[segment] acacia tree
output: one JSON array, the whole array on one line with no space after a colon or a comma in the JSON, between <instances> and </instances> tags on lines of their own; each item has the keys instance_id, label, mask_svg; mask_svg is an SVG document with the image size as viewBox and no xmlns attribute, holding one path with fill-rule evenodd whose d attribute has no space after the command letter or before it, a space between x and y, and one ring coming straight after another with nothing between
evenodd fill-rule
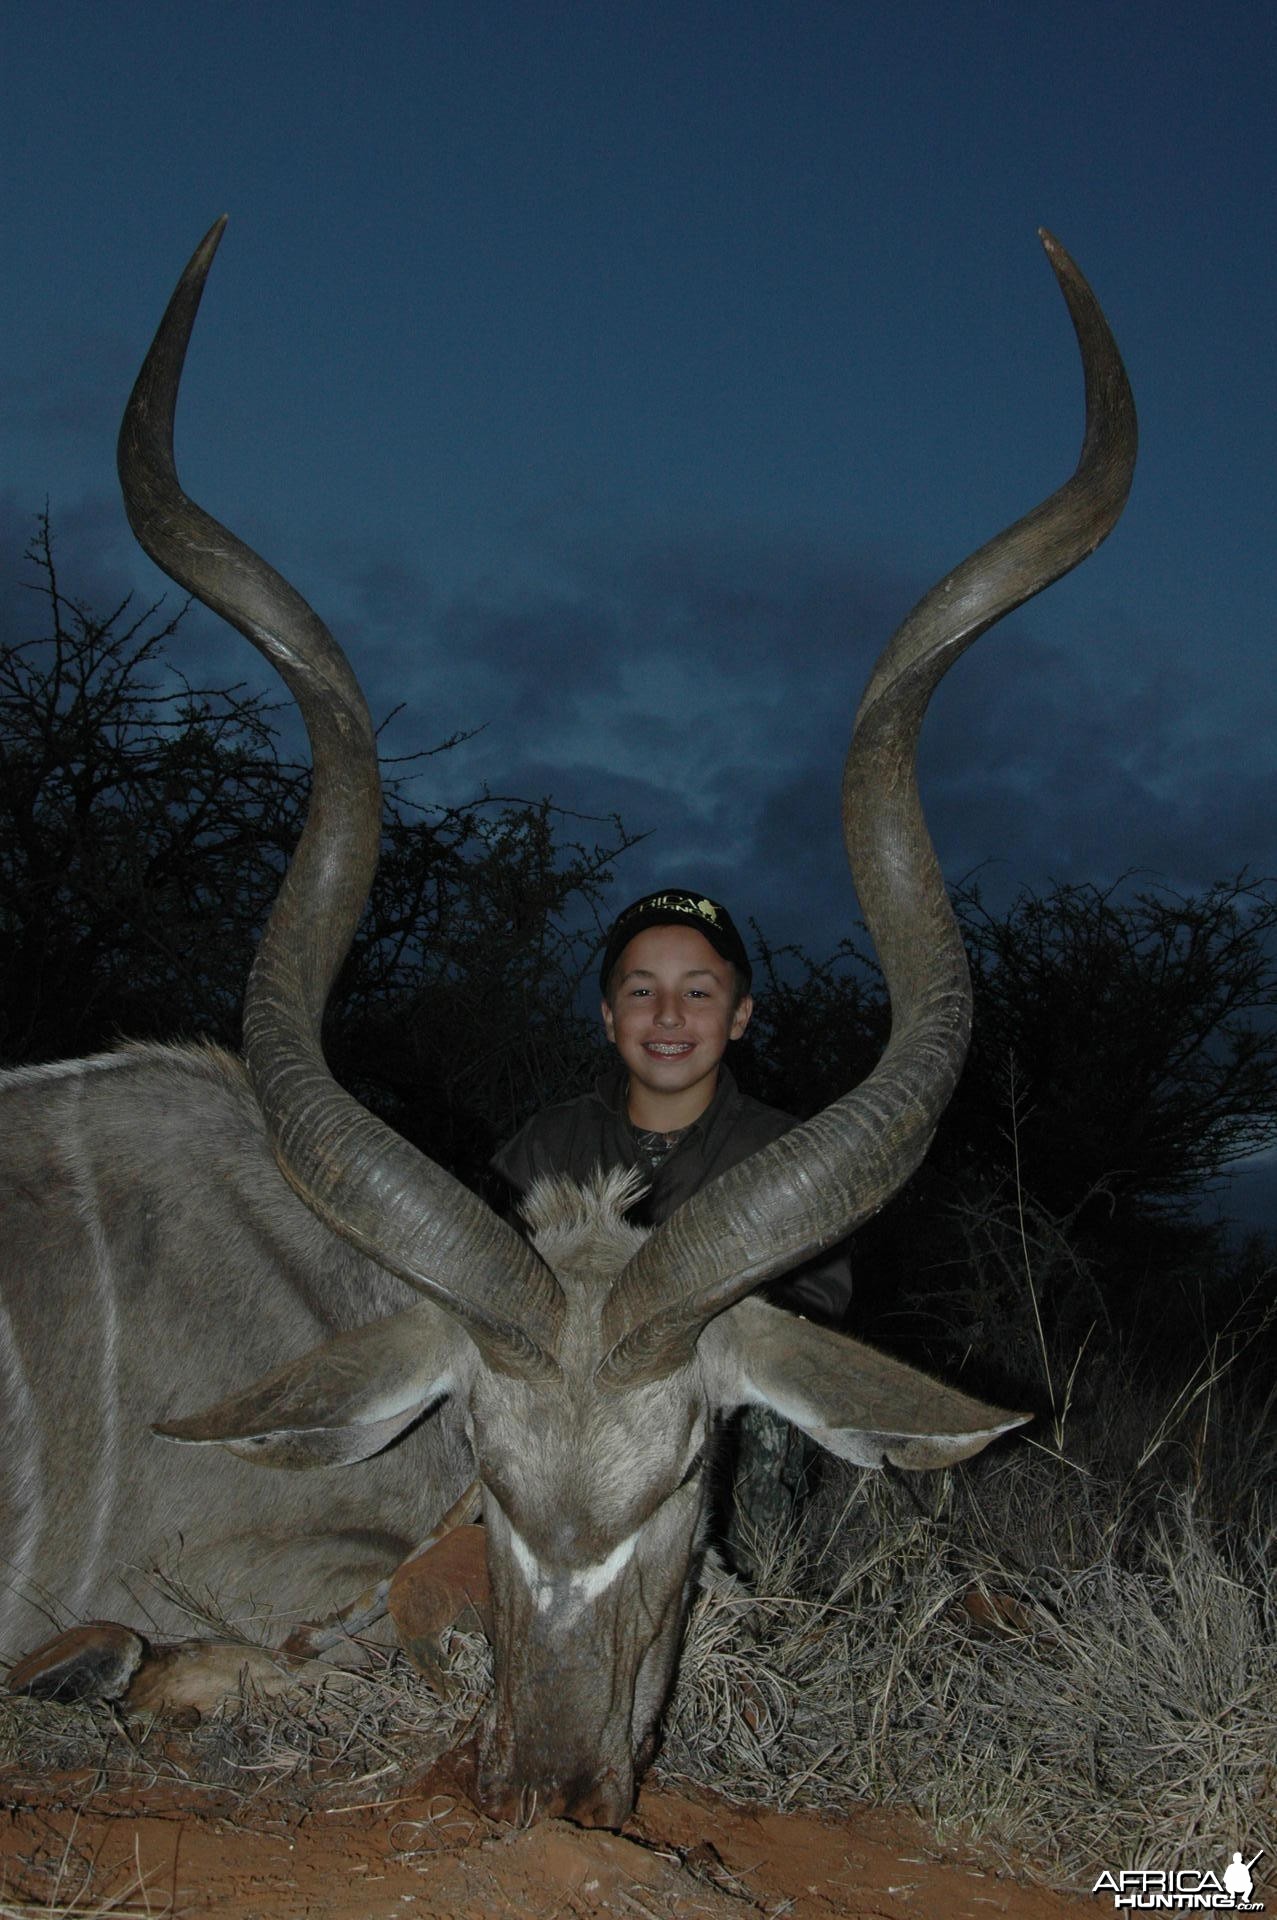
<instances>
[{"instance_id":1,"label":"acacia tree","mask_svg":"<svg viewBox=\"0 0 1277 1920\"><path fill-rule=\"evenodd\" d=\"M121 603L102 616L63 592L46 515L27 551L44 630L31 637L0 636L0 1057L12 1065L90 1051L124 1038L210 1038L237 1045L243 987L259 934L303 819L309 774L280 753L275 706L241 686L192 685L168 651L186 613ZM593 1048L593 1031L575 1012L576 987L598 944L599 902L613 860L630 842L619 821L579 822L544 802L484 796L463 806L432 806L415 798L428 753L389 768L383 857L370 903L333 999L326 1038L335 1065L356 1092L463 1177L478 1178L494 1145L534 1105L562 1094Z\"/></svg>"},{"instance_id":2,"label":"acacia tree","mask_svg":"<svg viewBox=\"0 0 1277 1920\"><path fill-rule=\"evenodd\" d=\"M490 798L424 816L401 791L389 807L380 868L363 928L336 988L326 1042L335 1070L358 1095L433 1157L482 1188L491 1152L535 1109L579 1091L596 1065L601 1045L597 1018L580 1012L581 987L602 942L600 901L615 859L632 841L617 820L606 843L571 837L600 823L564 813L547 799L536 802ZM507 1194L498 1184L490 1195L504 1203Z\"/></svg>"},{"instance_id":3,"label":"acacia tree","mask_svg":"<svg viewBox=\"0 0 1277 1920\"><path fill-rule=\"evenodd\" d=\"M1142 1220L1184 1217L1237 1161L1277 1141L1277 884L1241 874L1187 898L1164 889L1127 892L1123 886L1061 885L1041 894L1026 889L1003 914L990 911L973 888L956 902L973 977L974 1037L966 1068L926 1164L932 1175L990 1188L1014 1170L1037 1204L1059 1218L1128 1213ZM763 987L745 1051L746 1075L759 1093L803 1117L861 1078L879 1054L889 1032L889 1012L877 971L853 942L845 942L824 963L761 943Z\"/></svg>"},{"instance_id":4,"label":"acacia tree","mask_svg":"<svg viewBox=\"0 0 1277 1920\"><path fill-rule=\"evenodd\" d=\"M26 553L48 624L44 632L0 644L0 1049L9 1062L44 1059L105 1045L120 1033L135 1037L204 1032L228 1041L236 1034L238 1002L261 909L274 891L303 798L302 772L280 760L267 702L238 688L194 687L166 657L185 610L166 617L158 605L135 611L128 598L102 616L63 593L46 515Z\"/></svg>"},{"instance_id":5,"label":"acacia tree","mask_svg":"<svg viewBox=\"0 0 1277 1920\"><path fill-rule=\"evenodd\" d=\"M868 1076L882 1052L889 1032L890 1012L883 982L875 962L852 940L844 940L824 960L815 960L798 946L772 947L756 924L751 927L756 955L753 1019L734 1055L736 1073L744 1086L757 1097L803 1120L831 1103Z\"/></svg>"},{"instance_id":6,"label":"acacia tree","mask_svg":"<svg viewBox=\"0 0 1277 1920\"><path fill-rule=\"evenodd\" d=\"M1059 1217L1128 1216L1143 1223L1183 1219L1236 1162L1277 1140L1277 886L1243 873L1189 897L1162 888L1127 893L1122 886L1060 885L1043 895L1024 891L1005 914L992 915L973 890L961 902L961 917L973 974L978 1019L972 1066L959 1117L978 1139L1014 1132L1022 1175L1038 1203Z\"/></svg>"},{"instance_id":7,"label":"acacia tree","mask_svg":"<svg viewBox=\"0 0 1277 1920\"><path fill-rule=\"evenodd\" d=\"M905 1315L914 1331L968 1329L977 1346L1006 1349L1011 1285L1023 1288L1026 1261L1042 1283L1039 1303L1046 1329L1071 1349L1096 1317L1118 1327L1191 1313L1197 1324L1222 1321L1237 1302L1217 1230L1197 1209L1239 1159L1277 1141L1277 885L1240 875L1187 898L1162 890L1077 885L1021 894L1006 913L991 912L974 890L957 901L974 980L974 1040L964 1073L925 1163L889 1208L858 1231L853 1252L860 1324L886 1337ZM805 1118L864 1075L886 1041L890 1015L875 968L849 941L824 963L763 947L758 1011L742 1051L742 1078L750 1091ZM988 1277L996 1267L1002 1276L995 1302Z\"/></svg>"}]
</instances>

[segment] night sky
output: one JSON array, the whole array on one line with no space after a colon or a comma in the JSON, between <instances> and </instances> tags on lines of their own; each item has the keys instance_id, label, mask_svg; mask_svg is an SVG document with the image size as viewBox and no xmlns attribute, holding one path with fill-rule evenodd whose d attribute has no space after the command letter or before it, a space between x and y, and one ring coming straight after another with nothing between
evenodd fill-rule
<instances>
[{"instance_id":1,"label":"night sky","mask_svg":"<svg viewBox=\"0 0 1277 1920\"><path fill-rule=\"evenodd\" d=\"M178 424L186 487L291 577L347 644L377 714L408 702L389 744L404 750L482 725L469 745L431 762L421 797L541 793L651 835L619 868L614 904L667 881L703 887L779 940L827 950L857 911L837 839L837 783L852 711L875 653L928 584L1066 477L1081 439L1081 384L1071 330L1034 231L1054 230L1090 277L1123 348L1141 413L1142 451L1131 507L1099 555L979 645L938 697L923 746L924 792L947 874L976 871L995 900L1049 879L1109 882L1130 869L1184 891L1274 859L1273 486L1274 15L1267 4L881 4L439 0L215 6L52 1L37 13L10 6L0 40L3 381L0 387L0 609L8 625L34 616L17 583L33 517L48 498L68 590L99 602L132 584L154 598L160 578L131 544L114 484L114 435L134 371L183 262L216 214L232 215L196 333ZM191 633L199 671L244 676L245 643L207 621Z\"/></svg>"}]
</instances>

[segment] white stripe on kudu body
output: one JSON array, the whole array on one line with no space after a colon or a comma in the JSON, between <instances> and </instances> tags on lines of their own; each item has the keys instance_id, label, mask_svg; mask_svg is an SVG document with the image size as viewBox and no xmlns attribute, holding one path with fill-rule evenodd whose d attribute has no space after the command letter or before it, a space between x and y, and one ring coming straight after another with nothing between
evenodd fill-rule
<instances>
[{"instance_id":1,"label":"white stripe on kudu body","mask_svg":"<svg viewBox=\"0 0 1277 1920\"><path fill-rule=\"evenodd\" d=\"M119 1392L120 1305L117 1298L111 1238L104 1218L94 1167L91 1122L87 1121L84 1082L80 1083L70 1118L65 1150L81 1219L88 1241L92 1305L85 1308L95 1313L97 1409L97 1445L93 1459L85 1464L90 1477L84 1504L87 1521L83 1544L85 1558L81 1578L68 1600L73 1611L79 1612L89 1598L103 1544L110 1531L117 1499L132 1497L120 1477L120 1430L122 1415Z\"/></svg>"},{"instance_id":2,"label":"white stripe on kudu body","mask_svg":"<svg viewBox=\"0 0 1277 1920\"><path fill-rule=\"evenodd\" d=\"M0 1490L0 1510L7 1530L0 1546L0 1658L15 1657L24 1649L9 1645L9 1623L18 1611L19 1597L29 1594L44 1517L44 1487L41 1463L41 1425L35 1393L16 1337L12 1316L0 1297Z\"/></svg>"}]
</instances>

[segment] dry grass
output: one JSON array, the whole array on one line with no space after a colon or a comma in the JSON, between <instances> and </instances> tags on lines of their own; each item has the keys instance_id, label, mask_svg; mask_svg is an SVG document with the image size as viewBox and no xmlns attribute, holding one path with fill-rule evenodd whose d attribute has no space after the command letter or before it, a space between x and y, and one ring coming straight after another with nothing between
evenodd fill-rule
<instances>
[{"instance_id":1,"label":"dry grass","mask_svg":"<svg viewBox=\"0 0 1277 1920\"><path fill-rule=\"evenodd\" d=\"M1243 1415L1189 1447L1176 1441L1200 1407L1190 1392L1160 1430L1125 1382L1123 1425L1134 1467L1111 1478L1080 1450L1073 1459L1025 1443L923 1483L833 1469L801 1531L773 1551L755 1592L728 1588L701 1596L694 1615L661 1764L667 1772L780 1806L867 1799L909 1802L942 1831L966 1833L1041 1862L1046 1877L1089 1888L1101 1866L1219 1864L1236 1845L1277 1858L1277 1570L1270 1555L1277 1521L1277 1437L1269 1427L1264 1446ZM1113 1458L1115 1435L1099 1433L1099 1452Z\"/></svg>"}]
</instances>

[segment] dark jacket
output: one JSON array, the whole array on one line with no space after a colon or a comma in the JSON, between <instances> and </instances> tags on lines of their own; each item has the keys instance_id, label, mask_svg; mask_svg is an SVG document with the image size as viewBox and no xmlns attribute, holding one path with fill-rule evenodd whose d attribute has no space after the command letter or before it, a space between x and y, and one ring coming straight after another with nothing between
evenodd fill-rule
<instances>
[{"instance_id":1,"label":"dark jacket","mask_svg":"<svg viewBox=\"0 0 1277 1920\"><path fill-rule=\"evenodd\" d=\"M562 1175L582 1181L599 1168L641 1167L648 1176L648 1190L629 1210L629 1218L643 1226L659 1225L699 1188L798 1124L789 1116L741 1093L728 1069L721 1065L714 1100L667 1156L653 1170L626 1110L627 1072L619 1065L603 1075L590 1093L541 1110L493 1157L492 1166L520 1197L538 1176ZM850 1297L851 1283L846 1247L840 1247L762 1290L764 1296L787 1308L833 1324L841 1320Z\"/></svg>"}]
</instances>

